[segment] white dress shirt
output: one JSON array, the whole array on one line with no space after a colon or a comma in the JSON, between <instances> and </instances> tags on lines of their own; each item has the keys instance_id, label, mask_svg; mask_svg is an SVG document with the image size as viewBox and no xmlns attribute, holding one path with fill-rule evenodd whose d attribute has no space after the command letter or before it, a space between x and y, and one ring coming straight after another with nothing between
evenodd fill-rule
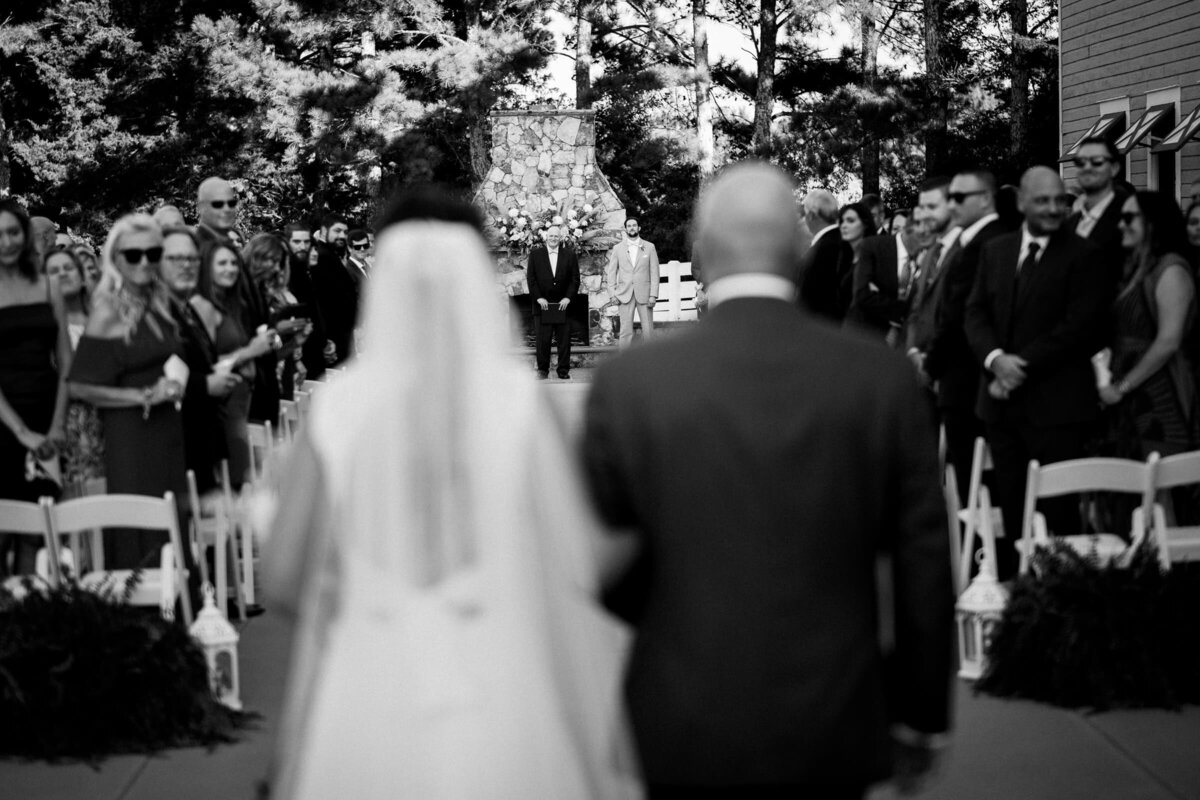
<instances>
[{"instance_id":1,"label":"white dress shirt","mask_svg":"<svg viewBox=\"0 0 1200 800\"><path fill-rule=\"evenodd\" d=\"M1032 234L1024 224L1021 229L1022 237L1016 269L1018 273L1027 256L1032 245L1036 244L1038 249L1033 262L1038 264L1049 242L1049 235L1036 236ZM1001 348L997 348L987 354L984 363L985 370L990 370L994 360L1004 352Z\"/></svg>"},{"instance_id":2,"label":"white dress shirt","mask_svg":"<svg viewBox=\"0 0 1200 800\"><path fill-rule=\"evenodd\" d=\"M1073 211L1079 211L1081 215L1076 227L1075 231L1079 236L1087 238L1094 229L1099 220L1116 196L1115 190L1111 186L1107 193L1089 209L1086 205L1086 197L1077 198Z\"/></svg>"},{"instance_id":3,"label":"white dress shirt","mask_svg":"<svg viewBox=\"0 0 1200 800\"><path fill-rule=\"evenodd\" d=\"M553 248L548 248L548 255L551 273L554 278L557 274L557 262L559 254L559 249L557 246Z\"/></svg>"}]
</instances>

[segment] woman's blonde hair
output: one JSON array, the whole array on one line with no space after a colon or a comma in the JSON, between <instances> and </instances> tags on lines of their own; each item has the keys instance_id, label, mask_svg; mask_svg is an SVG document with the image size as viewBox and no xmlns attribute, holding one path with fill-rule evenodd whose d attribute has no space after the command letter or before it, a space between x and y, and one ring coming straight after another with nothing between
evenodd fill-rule
<instances>
[{"instance_id":1,"label":"woman's blonde hair","mask_svg":"<svg viewBox=\"0 0 1200 800\"><path fill-rule=\"evenodd\" d=\"M132 213L119 218L110 231L100 252L101 278L96 289L96 300L111 304L120 320L127 325L123 340L129 342L136 330L139 323L144 319L158 338L163 339L163 332L153 317L146 314L148 309L153 311L174 328L175 324L170 308L169 292L157 267L148 298L130 290L115 263L115 258L120 241L126 234L149 232L161 234L160 227L149 214L141 213Z\"/></svg>"}]
</instances>

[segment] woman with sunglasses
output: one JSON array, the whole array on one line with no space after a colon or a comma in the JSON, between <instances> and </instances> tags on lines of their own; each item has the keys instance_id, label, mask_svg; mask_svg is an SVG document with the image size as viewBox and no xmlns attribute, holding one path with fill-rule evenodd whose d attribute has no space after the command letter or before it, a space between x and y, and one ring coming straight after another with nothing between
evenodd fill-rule
<instances>
[{"instance_id":1,"label":"woman with sunglasses","mask_svg":"<svg viewBox=\"0 0 1200 800\"><path fill-rule=\"evenodd\" d=\"M214 242L206 245L202 252L196 293L188 300L204 325L217 353L216 371L238 374L241 378L224 397L217 400L217 408L230 464L231 480L237 488L245 482L250 467L249 439L247 427L260 358L273 352L277 337L269 328L249 327L256 318L254 310L246 306L253 301L253 292L247 291L248 281L240 254L228 242Z\"/></svg>"},{"instance_id":2,"label":"woman with sunglasses","mask_svg":"<svg viewBox=\"0 0 1200 800\"><path fill-rule=\"evenodd\" d=\"M864 239L876 233L873 214L865 203L859 202L843 206L839 212L839 231L842 238L842 242L837 271L839 288L838 300L843 318L852 300L854 267L858 260L858 252Z\"/></svg>"},{"instance_id":3,"label":"woman with sunglasses","mask_svg":"<svg viewBox=\"0 0 1200 800\"><path fill-rule=\"evenodd\" d=\"M141 494L160 497L168 490L186 499L184 444L180 410L184 389L176 370L181 347L166 288L159 276L164 241L159 227L148 214L138 213L122 216L112 228L101 251L101 278L92 299L91 312L77 348L69 378L72 396L99 408L105 444L104 465L108 492ZM167 533L156 531L131 531L126 535L104 538L105 568L156 567Z\"/></svg>"},{"instance_id":4,"label":"woman with sunglasses","mask_svg":"<svg viewBox=\"0 0 1200 800\"><path fill-rule=\"evenodd\" d=\"M65 445L63 449L63 487L69 494L83 494L86 483L104 477L103 458L103 438L100 420L95 407L83 401L73 400L68 403L65 427ZM76 349L85 330L90 308L90 298L83 267L76 250L66 247L56 246L45 255L44 268L48 278L56 282L63 297L69 338L72 350Z\"/></svg>"},{"instance_id":5,"label":"woman with sunglasses","mask_svg":"<svg viewBox=\"0 0 1200 800\"><path fill-rule=\"evenodd\" d=\"M30 216L14 199L0 200L0 336L4 344L0 348L0 498L35 501L43 494L57 495L57 486L38 472L28 473L27 462L31 453L38 460L56 462L64 430L67 393L64 380L70 361L70 347L66 329L66 313L57 284L41 273L35 252ZM25 536L12 539L0 532L0 577L7 573L7 555L15 549L14 572L21 574L33 573L37 544Z\"/></svg>"},{"instance_id":6,"label":"woman with sunglasses","mask_svg":"<svg viewBox=\"0 0 1200 800\"><path fill-rule=\"evenodd\" d=\"M1103 404L1116 407L1115 435L1117 455L1141 459L1156 451L1164 455L1191 449L1198 443L1195 381L1181 347L1194 316L1195 287L1191 268L1184 255L1186 246L1182 216L1173 199L1158 192L1140 191L1124 200L1119 225L1126 257L1123 278L1114 307L1115 323L1111 363L1112 383L1099 391Z\"/></svg>"}]
</instances>

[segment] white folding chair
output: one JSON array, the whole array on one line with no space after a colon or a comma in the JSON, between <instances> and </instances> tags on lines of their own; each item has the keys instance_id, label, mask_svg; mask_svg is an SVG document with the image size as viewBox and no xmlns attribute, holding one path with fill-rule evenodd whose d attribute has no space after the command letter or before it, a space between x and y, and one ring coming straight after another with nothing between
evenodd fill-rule
<instances>
[{"instance_id":1,"label":"white folding chair","mask_svg":"<svg viewBox=\"0 0 1200 800\"><path fill-rule=\"evenodd\" d=\"M1148 526L1148 533L1156 547L1160 563L1164 570L1169 570L1172 563L1190 560L1200 560L1200 526L1177 526L1170 524L1175 520L1170 520L1162 504L1154 503L1152 524ZM1200 450L1161 458L1157 463L1154 485L1156 492L1200 483Z\"/></svg>"},{"instance_id":2,"label":"white folding chair","mask_svg":"<svg viewBox=\"0 0 1200 800\"><path fill-rule=\"evenodd\" d=\"M286 441L293 441L299 431L301 420L299 405L293 400L281 400L279 416L281 431L281 440Z\"/></svg>"},{"instance_id":3,"label":"white folding chair","mask_svg":"<svg viewBox=\"0 0 1200 800\"><path fill-rule=\"evenodd\" d=\"M53 546L53 540L43 504L34 502L0 499L0 532L31 538L36 537L40 544L36 554L33 576L13 575L3 581L3 587L16 596L23 596L25 579L31 577L35 582L50 587L58 587L62 578L62 571L58 556L58 549Z\"/></svg>"},{"instance_id":4,"label":"white folding chair","mask_svg":"<svg viewBox=\"0 0 1200 800\"><path fill-rule=\"evenodd\" d=\"M142 569L142 578L128 600L131 605L158 606L164 619L174 619L174 604L178 599L182 606L185 624L191 625L192 611L186 583L187 578L174 494L168 491L162 498L128 494L118 494L81 498L57 504L46 504L52 546L61 534L89 530L97 531L96 535L120 535L121 530L110 530L101 533L102 529L167 530L169 541L162 546L158 569ZM102 548L95 546L96 568L80 576L80 585L90 589L106 586L121 587L135 570L126 569L104 570Z\"/></svg>"},{"instance_id":5,"label":"white folding chair","mask_svg":"<svg viewBox=\"0 0 1200 800\"><path fill-rule=\"evenodd\" d=\"M958 585L961 592L970 581L972 565L976 562L975 539L983 541L980 532L985 512L988 516L992 536L996 539L1005 538L1004 520L1000 509L992 504L987 486L983 484L983 474L993 469L990 451L983 436L975 440L965 508L958 512L958 519L962 524L962 542L957 560L958 568Z\"/></svg>"},{"instance_id":6,"label":"white folding chair","mask_svg":"<svg viewBox=\"0 0 1200 800\"><path fill-rule=\"evenodd\" d=\"M228 462L223 460L221 465L223 479L221 491L215 495L216 502L211 502L205 505L199 495L193 470L186 471L191 508L190 543L203 583L213 583L219 601L218 607L222 614L226 614L225 601L228 596L229 582L228 574L230 563L233 567L235 596L240 618L246 619L245 603L237 549L233 534L233 522L231 518L232 494L228 477ZM208 575L207 548L213 547L215 581ZM205 514L205 509L212 513Z\"/></svg>"},{"instance_id":7,"label":"white folding chair","mask_svg":"<svg viewBox=\"0 0 1200 800\"><path fill-rule=\"evenodd\" d=\"M1043 467L1036 460L1029 463L1021 542L1017 543L1020 556L1020 573L1027 573L1035 547L1049 544L1050 538L1045 518L1035 510L1037 501L1042 498L1097 491L1116 492L1141 495L1140 510L1133 515L1133 540L1143 535L1139 530L1151 516L1154 498L1154 475L1158 459L1156 453L1146 462L1114 458L1087 458L1055 463ZM1102 564L1124 554L1127 549L1124 539L1112 532L1056 537L1083 555L1094 553Z\"/></svg>"},{"instance_id":8,"label":"white folding chair","mask_svg":"<svg viewBox=\"0 0 1200 800\"><path fill-rule=\"evenodd\" d=\"M300 391L311 394L324 385L323 381L306 379L299 388Z\"/></svg>"},{"instance_id":9,"label":"white folding chair","mask_svg":"<svg viewBox=\"0 0 1200 800\"><path fill-rule=\"evenodd\" d=\"M272 459L274 446L274 436L273 427L269 421L261 423L249 423L247 427L248 432L249 459L251 475L251 483L257 484L262 476L268 468Z\"/></svg>"}]
</instances>

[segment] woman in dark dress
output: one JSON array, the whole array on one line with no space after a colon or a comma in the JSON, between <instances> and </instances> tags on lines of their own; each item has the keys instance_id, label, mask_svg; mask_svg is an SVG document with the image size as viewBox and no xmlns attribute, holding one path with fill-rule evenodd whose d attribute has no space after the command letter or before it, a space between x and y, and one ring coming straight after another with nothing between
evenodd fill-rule
<instances>
[{"instance_id":1,"label":"woman in dark dress","mask_svg":"<svg viewBox=\"0 0 1200 800\"><path fill-rule=\"evenodd\" d=\"M304 380L303 374L297 375L297 367L304 371L300 360L302 346L312 328L309 319L297 315L300 310L296 297L289 291L288 250L283 240L269 233L260 233L252 237L242 252L243 262L258 294L265 302L268 313L267 323L279 334L282 346L277 352L260 358L259 382L255 388L250 417L256 420L270 419L275 424L280 399L293 399L295 390ZM269 387L261 384L268 379L275 382ZM268 372L270 362L274 362L274 369Z\"/></svg>"},{"instance_id":2,"label":"woman in dark dress","mask_svg":"<svg viewBox=\"0 0 1200 800\"><path fill-rule=\"evenodd\" d=\"M101 252L102 276L93 299L92 312L78 346L70 375L72 396L89 402L100 410L105 442L105 470L109 492L160 496L172 490L181 506L186 495L184 443L180 409L184 394L182 382L167 375L168 365L180 361L181 344L177 327L171 313L167 289L158 276L163 247L162 231L148 214L130 214L116 221ZM132 531L104 538L105 568L157 567L161 547L167 540L165 531Z\"/></svg>"},{"instance_id":3,"label":"woman in dark dress","mask_svg":"<svg viewBox=\"0 0 1200 800\"><path fill-rule=\"evenodd\" d=\"M858 259L859 250L864 239L876 233L873 215L866 204L859 202L843 206L839 213L839 230L842 240L837 271L839 288L838 293L839 303L843 316L849 308L853 293L853 272Z\"/></svg>"},{"instance_id":4,"label":"woman in dark dress","mask_svg":"<svg viewBox=\"0 0 1200 800\"><path fill-rule=\"evenodd\" d=\"M1115 305L1115 331L1112 346L1112 384L1101 390L1101 400L1117 409L1117 454L1140 459L1155 451L1165 455L1192 449L1197 445L1197 398L1193 374L1181 346L1194 316L1195 287L1191 268L1186 258L1183 217L1173 199L1157 192L1141 191L1125 200L1119 225L1126 254L1124 277Z\"/></svg>"},{"instance_id":5,"label":"woman in dark dress","mask_svg":"<svg viewBox=\"0 0 1200 800\"><path fill-rule=\"evenodd\" d=\"M246 310L242 284L247 282L239 252L227 243L213 242L202 251L197 291L189 301L213 342L217 354L216 371L238 375L241 379L218 404L218 414L224 434L225 448L229 458L231 479L237 489L246 480L250 464L247 425L250 415L252 393L256 386L256 375L261 366L261 357L272 352L277 338L265 325L259 330L244 328L246 318L257 318Z\"/></svg>"},{"instance_id":6,"label":"woman in dark dress","mask_svg":"<svg viewBox=\"0 0 1200 800\"><path fill-rule=\"evenodd\" d=\"M56 284L48 280L39 270L28 213L12 199L0 200L0 386L0 498L35 501L42 495L58 496L58 485L42 479L27 480L26 461L31 452L39 459L55 460L63 437L67 395L64 378L71 362L64 304ZM0 576L8 573L8 551L15 550L14 573L32 573L37 541L14 540L0 532Z\"/></svg>"}]
</instances>

